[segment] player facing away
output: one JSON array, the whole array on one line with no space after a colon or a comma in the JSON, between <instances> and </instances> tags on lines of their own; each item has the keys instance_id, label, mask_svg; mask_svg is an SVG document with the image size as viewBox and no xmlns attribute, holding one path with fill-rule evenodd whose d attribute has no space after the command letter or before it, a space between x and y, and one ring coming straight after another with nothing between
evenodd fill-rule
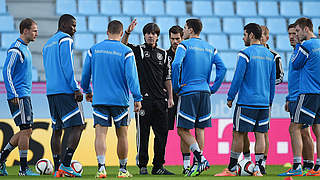
<instances>
[{"instance_id":1,"label":"player facing away","mask_svg":"<svg viewBox=\"0 0 320 180\"><path fill-rule=\"evenodd\" d=\"M177 47L179 44L183 39L183 29L178 25L177 25L170 27L169 32L170 47L167 51L168 59L171 65L173 63ZM190 151L188 145L185 144L184 141L180 141L180 147L183 159L183 174L187 174L189 173L190 165ZM177 94L173 94L174 106L168 109L168 127L169 131L174 129L174 124L176 119L177 111L178 98Z\"/></svg>"},{"instance_id":2,"label":"player facing away","mask_svg":"<svg viewBox=\"0 0 320 180\"><path fill-rule=\"evenodd\" d=\"M20 131L19 131L13 135L8 143L0 153L0 176L7 176L8 174L5 162L9 154L14 148L18 146L20 158L20 165L19 176L35 176L40 175L35 173L28 167L27 158L29 146L29 142L32 132L33 117L31 101L32 77L32 56L28 46L30 42L35 40L38 35L38 28L36 22L30 18L26 18L21 21L19 26L20 36L16 41L12 43L10 47L7 51L7 57L4 64L3 71L3 77L7 94L7 99L11 114L16 126L19 126Z\"/></svg>"},{"instance_id":3,"label":"player facing away","mask_svg":"<svg viewBox=\"0 0 320 180\"><path fill-rule=\"evenodd\" d=\"M137 71L135 62L134 55L131 49L120 42L123 32L123 26L121 22L113 19L108 25L107 34L109 38L93 46L88 50L82 74L81 86L86 94L86 100L92 102L95 132L95 147L98 163L98 171L95 178L106 178L105 164L106 138L108 127L112 127L112 120L116 127L116 133L118 141L117 150L120 166L118 177L132 177L126 167L127 163L128 149L128 141L127 136L128 126L130 122L129 111L129 89L132 94L134 101L134 112L140 111L142 96L140 93L140 89ZM90 87L90 80L92 76L93 93Z\"/></svg>"},{"instance_id":4,"label":"player facing away","mask_svg":"<svg viewBox=\"0 0 320 180\"><path fill-rule=\"evenodd\" d=\"M292 138L293 134L293 126L294 120L293 118L296 110L297 104L297 99L299 95L299 82L300 70L297 70L293 69L292 65L292 61L291 60L289 61L288 82L288 94L286 97L285 111L289 112L291 120L291 122L289 128L290 137ZM303 144L302 157L303 155L303 164L302 171L303 169L303 174L306 174L309 170L313 168L314 164L313 162L314 154L314 145L312 137L311 138L310 127L308 126L302 126L301 133L302 140ZM295 49L296 44L299 42L294 24L290 24L288 27L288 32L290 43L291 46ZM290 60L296 56L295 51L293 51Z\"/></svg>"},{"instance_id":5,"label":"player facing away","mask_svg":"<svg viewBox=\"0 0 320 180\"><path fill-rule=\"evenodd\" d=\"M188 146L195 156L193 164L186 176L198 176L202 172L206 170L210 167L209 163L205 158L203 154L204 144L204 129L211 126L211 108L210 95L215 93L220 86L224 78L226 71L224 64L217 51L214 47L199 38L202 27L202 22L198 19L188 19L184 27L184 38L189 40L184 40L178 45L172 68L172 75L173 91L179 95L177 114L177 123L178 133L182 142ZM212 86L210 86L210 80L213 64L216 68L216 77ZM190 130L195 128L196 138L191 135Z\"/></svg>"},{"instance_id":6,"label":"player facing away","mask_svg":"<svg viewBox=\"0 0 320 180\"><path fill-rule=\"evenodd\" d=\"M46 43L43 48L43 61L46 79L47 96L52 122L53 133L51 139L51 147L55 169L54 177L59 177L67 174L73 177L80 177L81 175L73 170L70 166L71 160L80 140L81 135L85 125L81 101L84 99L74 75L74 70L73 65L74 61L73 52L73 41L72 37L76 31L76 20L72 15L64 14L59 19L58 30ZM61 156L61 143L62 129L65 129L69 127L70 132L67 143L66 153L62 162L60 164Z\"/></svg>"},{"instance_id":7,"label":"player facing away","mask_svg":"<svg viewBox=\"0 0 320 180\"><path fill-rule=\"evenodd\" d=\"M154 143L154 153L152 173L154 175L172 175L174 174L162 166L165 162L165 149L167 141L168 131L168 108L173 106L171 75L170 63L168 61L166 51L158 47L157 44L158 38L160 34L160 29L158 25L154 23L149 23L144 26L143 33L145 43L140 45L131 45L128 41L129 36L137 24L136 19L134 19L129 26L122 39L122 43L129 46L132 50L134 54L139 78L140 90L143 97L141 111L136 114L137 140L137 149L138 153L136 159L137 166L140 168L140 174L144 175L148 174L147 165L149 160L148 151L148 147L150 131L150 126L155 134Z\"/></svg>"},{"instance_id":8,"label":"player facing away","mask_svg":"<svg viewBox=\"0 0 320 180\"><path fill-rule=\"evenodd\" d=\"M270 120L269 113L273 100L275 90L276 68L274 56L268 49L261 44L262 29L258 24L250 23L244 27L244 36L243 38L246 48L240 51L238 55L238 60L235 73L228 93L227 106L231 108L236 95L238 94L238 98L235 109L233 119L233 140L231 150L229 166L221 173L215 175L218 176L236 176L236 166L240 155L243 150L244 142L244 136L247 136L248 132L254 132L256 140L255 147L255 156L256 164L254 170L254 176L263 176L261 172L265 149L265 137L264 133L268 131L269 121Z\"/></svg>"},{"instance_id":9,"label":"player facing away","mask_svg":"<svg viewBox=\"0 0 320 180\"><path fill-rule=\"evenodd\" d=\"M276 85L277 85L283 82L283 78L284 74L282 66L281 56L275 51L271 49L269 45L267 43L269 39L269 29L266 27L268 26L261 26L262 31L261 42L262 45L269 49L270 52L275 56L276 70ZM265 171L266 166L266 162L269 148L269 139L268 132L265 133L265 148L264 157L262 163L263 168L261 169L260 169L262 174L266 174L266 169ZM251 161L250 150L250 143L249 138L247 135L244 140L244 151L243 149L244 158L250 159ZM269 123L269 127L270 129L270 125Z\"/></svg>"},{"instance_id":10,"label":"player facing away","mask_svg":"<svg viewBox=\"0 0 320 180\"><path fill-rule=\"evenodd\" d=\"M279 174L279 176L300 176L303 174L301 164L303 145L301 129L305 126L311 126L316 137L317 143L317 158L315 167L308 172L305 176L320 176L320 101L320 71L319 73L320 65L320 40L313 34L313 25L310 19L304 17L299 19L295 22L297 35L300 43L298 43L295 48L295 56L291 59L293 70L299 70L300 74L299 83L299 95L297 101L297 105L293 119L291 141L293 153L293 167L286 172Z\"/></svg>"}]
</instances>

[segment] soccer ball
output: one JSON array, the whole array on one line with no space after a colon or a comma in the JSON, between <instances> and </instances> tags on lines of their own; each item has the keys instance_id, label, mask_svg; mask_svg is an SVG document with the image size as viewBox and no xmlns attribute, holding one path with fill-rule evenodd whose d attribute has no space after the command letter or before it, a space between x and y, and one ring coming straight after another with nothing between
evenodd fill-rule
<instances>
[{"instance_id":1,"label":"soccer ball","mask_svg":"<svg viewBox=\"0 0 320 180\"><path fill-rule=\"evenodd\" d=\"M253 174L253 172L255 165L252 161L245 159L244 159L239 162L238 161L237 168L237 175L240 176L252 176Z\"/></svg>"},{"instance_id":2,"label":"soccer ball","mask_svg":"<svg viewBox=\"0 0 320 180\"><path fill-rule=\"evenodd\" d=\"M38 160L35 166L36 171L40 174L43 175L51 175L53 172L53 166L50 160L46 159L41 159L39 160Z\"/></svg>"},{"instance_id":3,"label":"soccer ball","mask_svg":"<svg viewBox=\"0 0 320 180\"><path fill-rule=\"evenodd\" d=\"M75 172L80 174L81 175L83 171L82 164L76 160L72 160L70 166ZM68 173L67 175L66 173L65 176L69 177Z\"/></svg>"},{"instance_id":4,"label":"soccer ball","mask_svg":"<svg viewBox=\"0 0 320 180\"><path fill-rule=\"evenodd\" d=\"M76 160L72 160L70 165L71 167L75 172L80 174L81 175L83 171L82 164Z\"/></svg>"}]
</instances>

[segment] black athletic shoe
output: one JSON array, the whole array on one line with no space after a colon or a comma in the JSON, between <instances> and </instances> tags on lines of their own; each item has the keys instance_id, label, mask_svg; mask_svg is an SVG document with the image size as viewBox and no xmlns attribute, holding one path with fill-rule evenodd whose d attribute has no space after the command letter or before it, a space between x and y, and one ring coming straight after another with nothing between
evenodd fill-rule
<instances>
[{"instance_id":1,"label":"black athletic shoe","mask_svg":"<svg viewBox=\"0 0 320 180\"><path fill-rule=\"evenodd\" d=\"M190 170L190 169L189 165L187 168L183 168L182 174L187 175L185 174L189 174Z\"/></svg>"},{"instance_id":2,"label":"black athletic shoe","mask_svg":"<svg viewBox=\"0 0 320 180\"><path fill-rule=\"evenodd\" d=\"M148 171L146 167L141 167L140 170L140 175L148 175Z\"/></svg>"},{"instance_id":3,"label":"black athletic shoe","mask_svg":"<svg viewBox=\"0 0 320 180\"><path fill-rule=\"evenodd\" d=\"M175 175L175 174L169 171L163 167L157 169L153 168L152 170L152 174L155 175Z\"/></svg>"}]
</instances>

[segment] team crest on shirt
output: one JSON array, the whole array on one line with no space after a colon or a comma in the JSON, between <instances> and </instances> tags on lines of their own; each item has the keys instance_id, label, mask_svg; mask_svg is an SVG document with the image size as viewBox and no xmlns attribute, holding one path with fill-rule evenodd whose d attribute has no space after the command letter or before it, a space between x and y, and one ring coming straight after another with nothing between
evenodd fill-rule
<instances>
[{"instance_id":1,"label":"team crest on shirt","mask_svg":"<svg viewBox=\"0 0 320 180\"><path fill-rule=\"evenodd\" d=\"M158 60L162 61L163 59L163 55L161 53L157 53L157 56Z\"/></svg>"},{"instance_id":2,"label":"team crest on shirt","mask_svg":"<svg viewBox=\"0 0 320 180\"><path fill-rule=\"evenodd\" d=\"M150 52L149 51L145 51L144 54L145 57L150 57Z\"/></svg>"},{"instance_id":3,"label":"team crest on shirt","mask_svg":"<svg viewBox=\"0 0 320 180\"><path fill-rule=\"evenodd\" d=\"M140 117L141 116L144 116L145 114L145 110L143 109L142 108L139 112Z\"/></svg>"}]
</instances>

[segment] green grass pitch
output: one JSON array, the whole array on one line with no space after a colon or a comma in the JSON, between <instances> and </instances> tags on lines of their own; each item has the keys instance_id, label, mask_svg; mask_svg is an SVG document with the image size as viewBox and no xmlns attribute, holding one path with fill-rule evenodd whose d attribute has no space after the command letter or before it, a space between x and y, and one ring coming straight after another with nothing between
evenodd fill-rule
<instances>
[{"instance_id":1,"label":"green grass pitch","mask_svg":"<svg viewBox=\"0 0 320 180\"><path fill-rule=\"evenodd\" d=\"M151 180L156 180L161 179L165 180L172 179L181 179L185 178L190 179L199 179L203 180L212 179L235 179L235 178L239 180L243 179L259 179L280 180L284 180L286 177L280 177L276 175L287 170L287 168L280 166L272 165L274 166L267 166L267 175L263 177L250 177L246 176L238 177L214 177L214 173L215 174L222 171L227 166L222 166L214 165L207 171L203 172L200 176L196 177L185 177L181 174L182 170L182 166L166 166L167 169L175 173L177 175L171 176L140 175L137 166L131 166L127 168L133 175L132 179ZM4 177L0 177L1 180L6 179L39 179L37 180L44 179L53 179L53 175L44 175L37 177L18 177L18 165L13 167L7 167L8 172L9 176ZM88 166L83 168L84 170L81 179L95 179L95 174L98 167ZM118 167L107 167L107 179L118 179L116 178L118 171ZM294 180L297 179L320 179L319 177L293 177ZM151 167L148 167L149 174L151 171ZM62 178L65 179L67 178Z\"/></svg>"}]
</instances>

